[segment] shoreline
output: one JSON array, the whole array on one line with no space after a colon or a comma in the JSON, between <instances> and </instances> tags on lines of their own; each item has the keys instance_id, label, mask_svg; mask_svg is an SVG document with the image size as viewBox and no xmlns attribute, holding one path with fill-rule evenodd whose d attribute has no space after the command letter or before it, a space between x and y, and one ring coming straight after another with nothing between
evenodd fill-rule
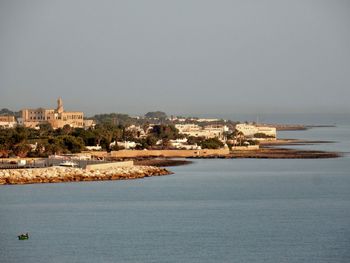
<instances>
[{"instance_id":1,"label":"shoreline","mask_svg":"<svg viewBox=\"0 0 350 263\"><path fill-rule=\"evenodd\" d=\"M187 160L182 160L169 158L161 159L155 158L157 159L148 158L145 158L141 159L137 159L133 160L135 165L139 165L144 166L144 165L148 166L163 167L169 167L187 165L191 164L194 162Z\"/></svg>"},{"instance_id":2,"label":"shoreline","mask_svg":"<svg viewBox=\"0 0 350 263\"><path fill-rule=\"evenodd\" d=\"M275 148L271 148L265 147L267 148L262 148L258 150L246 151L235 151L230 154L227 158L249 158L272 159L317 159L334 158L338 158L342 156L342 154L338 152L320 151L312 150L308 150L290 149L277 147Z\"/></svg>"},{"instance_id":3,"label":"shoreline","mask_svg":"<svg viewBox=\"0 0 350 263\"><path fill-rule=\"evenodd\" d=\"M53 167L43 168L17 169L4 169L0 170L0 185L16 185L25 184L48 183L82 182L83 181L97 181L120 180L124 180L139 179L154 176L160 176L174 174L165 168L150 166L143 166L121 167L108 169L90 170L84 170L79 168L75 168L54 166Z\"/></svg>"},{"instance_id":4,"label":"shoreline","mask_svg":"<svg viewBox=\"0 0 350 263\"><path fill-rule=\"evenodd\" d=\"M295 145L309 145L318 144L333 143L336 141L330 141L316 140L312 140L294 139L275 139L277 140L265 141L260 141L260 146L263 148L271 146L276 146Z\"/></svg>"},{"instance_id":5,"label":"shoreline","mask_svg":"<svg viewBox=\"0 0 350 263\"><path fill-rule=\"evenodd\" d=\"M133 165L117 167L104 167L105 164L95 165L96 168L86 169L54 166L41 168L4 169L0 169L0 185L17 185L26 184L49 183L83 182L92 181L125 180L140 179L153 176L160 176L173 174L174 173L163 167L179 166L193 163L190 159L288 159L314 159L335 158L342 157L344 153L336 152L309 150L286 148L280 146L297 145L305 145L325 143L333 143L333 141L317 141L297 139L279 139L272 141L260 141L260 149L245 149L226 151L223 155L222 151L213 151L203 155L189 155L185 156L180 159L175 156L141 156L129 157L131 156L109 157L111 161L125 161Z\"/></svg>"},{"instance_id":6,"label":"shoreline","mask_svg":"<svg viewBox=\"0 0 350 263\"><path fill-rule=\"evenodd\" d=\"M229 154L221 155L223 154L216 154L204 156L193 156L185 157L185 159L239 159L237 158L246 159L286 159L314 159L337 158L342 157L343 153L339 152L298 149L283 148L280 146L297 145L308 145L326 143L334 143L334 141L307 140L295 139L278 139L274 141L262 141L259 149L253 150L231 150ZM184 165L190 164L192 161L184 160L179 160L169 157L157 158L150 156L151 157L135 158L122 158L117 160L133 160L136 165L150 165L160 167Z\"/></svg>"},{"instance_id":7,"label":"shoreline","mask_svg":"<svg viewBox=\"0 0 350 263\"><path fill-rule=\"evenodd\" d=\"M343 154L338 152L319 151L311 150L304 150L281 148L269 148L261 148L257 150L247 150L231 151L231 153L227 155L204 156L192 157L187 158L194 159L321 159L338 158L343 156Z\"/></svg>"},{"instance_id":8,"label":"shoreline","mask_svg":"<svg viewBox=\"0 0 350 263\"><path fill-rule=\"evenodd\" d=\"M276 127L276 130L279 131L296 131L307 130L313 128L327 128L336 127L336 125L320 125L294 124L263 124L263 125L271 127Z\"/></svg>"}]
</instances>

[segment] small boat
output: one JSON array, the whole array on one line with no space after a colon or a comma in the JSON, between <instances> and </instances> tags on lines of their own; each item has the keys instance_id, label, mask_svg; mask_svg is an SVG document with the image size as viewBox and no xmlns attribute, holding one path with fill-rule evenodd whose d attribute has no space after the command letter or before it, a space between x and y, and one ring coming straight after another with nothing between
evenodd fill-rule
<instances>
[{"instance_id":1,"label":"small boat","mask_svg":"<svg viewBox=\"0 0 350 263\"><path fill-rule=\"evenodd\" d=\"M21 240L28 240L29 238L29 234L27 233L25 234L18 235L18 239Z\"/></svg>"},{"instance_id":2,"label":"small boat","mask_svg":"<svg viewBox=\"0 0 350 263\"><path fill-rule=\"evenodd\" d=\"M61 163L60 162L59 166L68 167L77 167L78 165L78 164L72 161L65 161Z\"/></svg>"}]
</instances>

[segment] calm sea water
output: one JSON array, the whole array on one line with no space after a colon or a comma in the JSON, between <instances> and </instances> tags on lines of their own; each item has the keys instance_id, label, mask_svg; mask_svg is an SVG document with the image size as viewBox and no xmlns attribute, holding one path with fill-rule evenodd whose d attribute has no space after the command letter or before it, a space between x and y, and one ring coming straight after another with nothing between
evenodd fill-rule
<instances>
[{"instance_id":1,"label":"calm sea water","mask_svg":"<svg viewBox=\"0 0 350 263\"><path fill-rule=\"evenodd\" d=\"M141 180L12 186L0 186L0 262L192 262L326 262L350 262L350 158L348 154L342 158L319 160L197 160L192 165L170 168L176 173L170 176L156 177ZM336 128L324 128L282 134L280 136L334 140L338 143L310 147L329 148L349 152L350 126L343 125ZM28 241L19 241L16 236L21 232L29 232L31 236Z\"/></svg>"}]
</instances>

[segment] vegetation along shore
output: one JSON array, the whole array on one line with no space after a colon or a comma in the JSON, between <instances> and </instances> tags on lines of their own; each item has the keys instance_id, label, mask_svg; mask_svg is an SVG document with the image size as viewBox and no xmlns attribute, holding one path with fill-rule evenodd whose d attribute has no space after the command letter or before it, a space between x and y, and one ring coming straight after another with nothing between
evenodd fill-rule
<instances>
[{"instance_id":1,"label":"vegetation along shore","mask_svg":"<svg viewBox=\"0 0 350 263\"><path fill-rule=\"evenodd\" d=\"M42 116L42 108L35 110L22 110L22 119L31 113L31 118L21 124L19 114L10 115L8 110L2 116L0 128L0 169L0 184L21 184L66 182L132 179L171 174L168 170L162 167L191 164L190 158L265 158L278 159L287 158L291 159L300 158L333 158L340 157L342 153L281 148L284 145L298 145L314 143L326 143L319 141L310 141L290 139L279 139L276 131L285 130L306 130L314 127L302 125L243 123L229 120L217 119L201 119L194 117L169 117L163 112L149 112L143 117L131 117L125 114L104 114L96 115L87 120L88 126L83 125L79 116L79 125L74 122L57 122ZM62 100L59 98L56 112L64 115ZM57 167L67 161L79 167Z\"/></svg>"}]
</instances>

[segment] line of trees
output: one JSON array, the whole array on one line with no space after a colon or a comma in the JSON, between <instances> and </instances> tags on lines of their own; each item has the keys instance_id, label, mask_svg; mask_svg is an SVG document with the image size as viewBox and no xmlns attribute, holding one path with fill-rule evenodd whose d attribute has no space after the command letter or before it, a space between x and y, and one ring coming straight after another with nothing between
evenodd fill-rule
<instances>
[{"instance_id":1,"label":"line of trees","mask_svg":"<svg viewBox=\"0 0 350 263\"><path fill-rule=\"evenodd\" d=\"M159 140L163 140L163 146L166 147L169 140L183 137L173 125L155 125L146 137L142 138L138 138L134 131L127 130L124 126L107 123L97 124L94 129L73 128L68 125L58 129L54 130L50 124L41 124L39 129L28 128L20 126L9 129L0 129L0 157L18 156L23 157L29 156L34 157L43 157L54 154L73 153L77 153L83 151L86 146L91 146L100 145L104 151L119 150L117 143L111 148L110 146L112 141L134 141L138 144L138 149L150 148L155 146Z\"/></svg>"},{"instance_id":2,"label":"line of trees","mask_svg":"<svg viewBox=\"0 0 350 263\"><path fill-rule=\"evenodd\" d=\"M115 124L106 122L98 124L92 129L73 128L68 125L58 129L54 130L50 124L41 124L39 129L26 128L21 126L10 129L0 129L0 157L9 157L13 156L26 157L45 157L54 154L78 153L86 149L86 146L93 146L100 145L103 150L108 151L121 149L117 143L110 144L115 141L132 141L136 142L136 149L168 149L170 146L170 140L179 139L187 137L187 143L191 145L195 144L199 146L203 149L218 149L224 147L224 143L217 138L210 138L187 136L180 134L174 125L162 124L155 125L148 131L146 136L140 137L137 131L125 129L125 126ZM248 141L241 132L235 131L225 135L228 139L227 143L230 148L233 146L232 141L236 141L235 145L245 145L247 142L250 146L259 142L252 140ZM143 129L146 131L148 127L146 124Z\"/></svg>"}]
</instances>

